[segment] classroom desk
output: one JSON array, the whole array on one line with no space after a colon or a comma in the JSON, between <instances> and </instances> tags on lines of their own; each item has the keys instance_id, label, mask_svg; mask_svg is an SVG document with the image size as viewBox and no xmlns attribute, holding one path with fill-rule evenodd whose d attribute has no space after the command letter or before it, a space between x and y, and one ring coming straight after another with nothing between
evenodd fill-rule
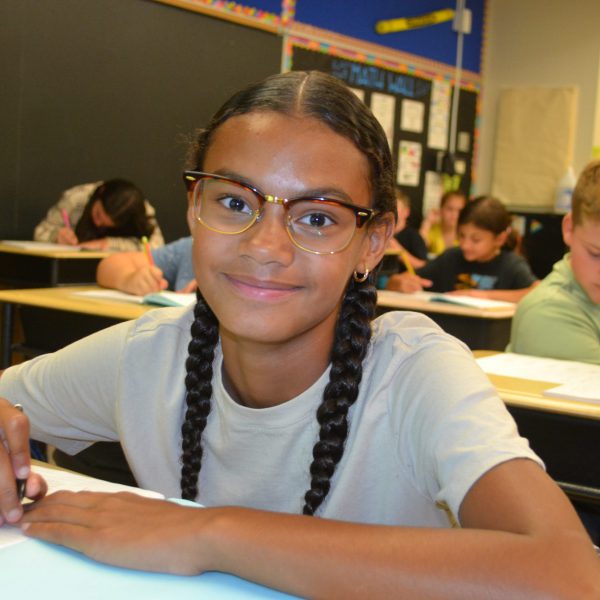
<instances>
[{"instance_id":1,"label":"classroom desk","mask_svg":"<svg viewBox=\"0 0 600 600\"><path fill-rule=\"evenodd\" d=\"M556 383L535 381L498 375L488 374L489 378L515 420L522 435L529 439L531 446L544 461L548 472L559 484L575 504L584 505L600 514L600 410L600 404L553 398L542 395L543 391L557 385ZM479 351L473 353L477 357L487 356L491 352Z\"/></svg>"},{"instance_id":2,"label":"classroom desk","mask_svg":"<svg viewBox=\"0 0 600 600\"><path fill-rule=\"evenodd\" d=\"M95 275L97 266L100 260L108 255L108 252L90 251L44 250L16 246L0 241L0 284L7 287L49 287L78 284L95 283L96 279Z\"/></svg>"},{"instance_id":3,"label":"classroom desk","mask_svg":"<svg viewBox=\"0 0 600 600\"><path fill-rule=\"evenodd\" d=\"M515 310L514 306L492 310L485 310L441 302L430 302L422 299L415 295L379 289L377 306L378 314L392 310L403 310L420 312L425 314L437 323L442 329L466 343L473 350L485 349L503 351L509 342L511 323Z\"/></svg>"},{"instance_id":4,"label":"classroom desk","mask_svg":"<svg viewBox=\"0 0 600 600\"><path fill-rule=\"evenodd\" d=\"M10 367L13 350L18 350L29 356L56 350L91 333L125 320L134 319L158 307L110 300L84 297L73 295L78 291L98 289L97 286L66 286L68 287L34 288L11 290L0 290L0 302L3 314L1 338L0 368ZM21 313L25 343L17 348L13 342L15 315L17 308Z\"/></svg>"}]
</instances>

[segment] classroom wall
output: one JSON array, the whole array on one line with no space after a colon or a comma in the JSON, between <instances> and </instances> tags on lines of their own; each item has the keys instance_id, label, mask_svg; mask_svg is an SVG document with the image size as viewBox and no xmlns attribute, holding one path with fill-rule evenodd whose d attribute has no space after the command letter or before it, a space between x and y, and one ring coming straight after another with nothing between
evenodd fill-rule
<instances>
[{"instance_id":1,"label":"classroom wall","mask_svg":"<svg viewBox=\"0 0 600 600\"><path fill-rule=\"evenodd\" d=\"M188 233L185 221L186 198L181 176L189 138L195 129L204 125L218 106L242 85L280 71L281 38L275 34L146 0L3 0L0 4L0 70L3 79L0 101L0 239L31 238L35 224L44 216L48 207L57 201L62 190L73 185L113 177L129 178L139 185L156 208L166 238L170 240Z\"/></svg>"},{"instance_id":2,"label":"classroom wall","mask_svg":"<svg viewBox=\"0 0 600 600\"><path fill-rule=\"evenodd\" d=\"M491 185L498 96L502 88L518 86L542 86L555 87L575 85L579 87L578 116L574 153L574 168L579 171L592 156L593 146L600 146L600 2L596 0L504 0L488 0L484 46L481 118L479 146L476 162L476 194L487 193Z\"/></svg>"}]
</instances>

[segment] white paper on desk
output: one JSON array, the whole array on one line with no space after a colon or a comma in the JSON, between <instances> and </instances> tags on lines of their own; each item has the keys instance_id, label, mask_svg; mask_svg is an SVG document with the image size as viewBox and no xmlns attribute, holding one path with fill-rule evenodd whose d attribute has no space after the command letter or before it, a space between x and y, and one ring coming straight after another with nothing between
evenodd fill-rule
<instances>
[{"instance_id":1,"label":"white paper on desk","mask_svg":"<svg viewBox=\"0 0 600 600\"><path fill-rule=\"evenodd\" d=\"M26 250L51 251L72 251L77 252L82 249L78 246L61 244L46 242L39 242L31 240L1 240L1 243L4 244Z\"/></svg>"},{"instance_id":2,"label":"white paper on desk","mask_svg":"<svg viewBox=\"0 0 600 600\"><path fill-rule=\"evenodd\" d=\"M112 289L100 289L96 290L90 290L73 292L73 296L78 296L97 299L122 301L132 303L139 304L143 304L143 297Z\"/></svg>"},{"instance_id":3,"label":"white paper on desk","mask_svg":"<svg viewBox=\"0 0 600 600\"><path fill-rule=\"evenodd\" d=\"M600 404L600 370L597 375L588 377L575 382L564 384L560 386L543 391L544 396L588 402L596 403Z\"/></svg>"},{"instance_id":4,"label":"white paper on desk","mask_svg":"<svg viewBox=\"0 0 600 600\"><path fill-rule=\"evenodd\" d=\"M501 353L475 359L485 373L537 381L541 381L562 384L568 384L585 379L600 377L600 366L586 363L509 353Z\"/></svg>"},{"instance_id":5,"label":"white paper on desk","mask_svg":"<svg viewBox=\"0 0 600 600\"><path fill-rule=\"evenodd\" d=\"M429 301L436 302L442 302L475 308L488 309L497 309L514 308L516 304L512 302L496 300L466 295L452 294L435 294L429 297Z\"/></svg>"},{"instance_id":6,"label":"white paper on desk","mask_svg":"<svg viewBox=\"0 0 600 600\"><path fill-rule=\"evenodd\" d=\"M170 291L161 291L149 294L148 294L143 297L143 303L145 304L161 306L188 306L195 303L197 299L196 293L186 293Z\"/></svg>"},{"instance_id":7,"label":"white paper on desk","mask_svg":"<svg viewBox=\"0 0 600 600\"><path fill-rule=\"evenodd\" d=\"M40 474L46 481L48 485L48 493L64 490L70 491L115 492L126 491L153 498L165 498L161 493L125 485L110 482L63 470L44 467L37 465L33 467L33 471ZM4 525L0 527L0 548L17 543L27 541L27 537L23 535L18 527Z\"/></svg>"}]
</instances>

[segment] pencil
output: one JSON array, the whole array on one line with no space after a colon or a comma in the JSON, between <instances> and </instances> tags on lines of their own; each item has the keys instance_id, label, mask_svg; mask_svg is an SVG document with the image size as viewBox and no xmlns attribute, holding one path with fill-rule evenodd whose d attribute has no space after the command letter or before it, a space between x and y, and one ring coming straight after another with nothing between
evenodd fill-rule
<instances>
[{"instance_id":1,"label":"pencil","mask_svg":"<svg viewBox=\"0 0 600 600\"><path fill-rule=\"evenodd\" d=\"M148 239L146 236L142 236L141 240L146 257L150 266L154 266L154 261L152 255Z\"/></svg>"},{"instance_id":2,"label":"pencil","mask_svg":"<svg viewBox=\"0 0 600 600\"><path fill-rule=\"evenodd\" d=\"M16 483L17 495L20 502L24 499L25 493L26 481L28 480L24 479L16 478ZM19 404L15 404L13 407L23 413L23 407Z\"/></svg>"},{"instance_id":3,"label":"pencil","mask_svg":"<svg viewBox=\"0 0 600 600\"><path fill-rule=\"evenodd\" d=\"M71 223L70 220L69 215L66 209L62 209L61 212L62 218L64 225L67 229L72 229Z\"/></svg>"},{"instance_id":4,"label":"pencil","mask_svg":"<svg viewBox=\"0 0 600 600\"><path fill-rule=\"evenodd\" d=\"M416 274L412 264L411 264L407 254L406 250L403 250L400 255L403 262L406 268L407 272L408 272L412 275Z\"/></svg>"}]
</instances>

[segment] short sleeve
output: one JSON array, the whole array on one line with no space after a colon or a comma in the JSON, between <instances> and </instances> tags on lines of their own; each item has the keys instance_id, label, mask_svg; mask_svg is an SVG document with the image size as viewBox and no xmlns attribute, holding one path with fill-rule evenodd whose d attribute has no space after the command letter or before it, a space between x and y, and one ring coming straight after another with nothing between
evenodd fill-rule
<instances>
[{"instance_id":1,"label":"short sleeve","mask_svg":"<svg viewBox=\"0 0 600 600\"><path fill-rule=\"evenodd\" d=\"M517 458L527 458L543 464L530 448L527 440L519 436L516 424L486 376L474 360L469 351L458 346L453 338L437 336L428 342L406 362L397 376L405 381L412 380L413 384L398 383L398 388L409 405L399 402L391 408L393 422L399 424L396 433L398 444L397 451L400 462L410 465L412 477L423 494L436 500L446 502L457 518L463 500L474 483L489 470L506 461Z\"/></svg>"}]
</instances>

